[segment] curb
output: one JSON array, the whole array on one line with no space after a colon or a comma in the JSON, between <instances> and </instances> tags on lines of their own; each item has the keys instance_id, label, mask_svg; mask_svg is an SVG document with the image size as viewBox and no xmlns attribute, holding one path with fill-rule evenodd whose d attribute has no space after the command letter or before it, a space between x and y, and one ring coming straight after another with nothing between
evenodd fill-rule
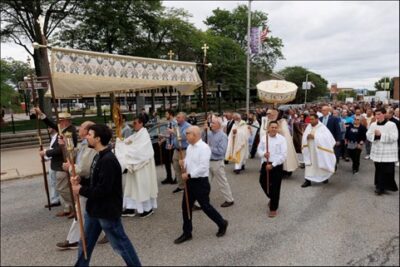
<instances>
[{"instance_id":1,"label":"curb","mask_svg":"<svg viewBox=\"0 0 400 267\"><path fill-rule=\"evenodd\" d=\"M32 174L20 175L18 172L18 175L11 175L8 177L6 176L5 178L2 174L0 177L1 182L5 181L9 181L19 179L31 178L35 176L41 175L44 173L42 172L38 173L34 173Z\"/></svg>"}]
</instances>

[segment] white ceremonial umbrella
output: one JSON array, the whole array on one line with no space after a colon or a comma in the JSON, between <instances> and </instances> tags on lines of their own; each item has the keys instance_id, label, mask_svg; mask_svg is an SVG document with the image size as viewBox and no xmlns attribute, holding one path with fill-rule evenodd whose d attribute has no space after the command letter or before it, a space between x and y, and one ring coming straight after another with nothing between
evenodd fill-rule
<instances>
[{"instance_id":1,"label":"white ceremonial umbrella","mask_svg":"<svg viewBox=\"0 0 400 267\"><path fill-rule=\"evenodd\" d=\"M266 103L281 104L290 102L294 100L296 96L297 89L298 89L297 85L291 82L280 80L269 80L267 81L263 81L257 84L256 86L258 90L258 96L260 100Z\"/></svg>"}]
</instances>

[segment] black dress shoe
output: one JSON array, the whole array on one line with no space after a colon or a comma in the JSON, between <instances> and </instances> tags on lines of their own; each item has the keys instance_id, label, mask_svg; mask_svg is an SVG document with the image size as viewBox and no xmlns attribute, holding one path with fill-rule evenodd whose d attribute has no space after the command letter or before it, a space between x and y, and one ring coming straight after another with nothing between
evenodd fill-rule
<instances>
[{"instance_id":1,"label":"black dress shoe","mask_svg":"<svg viewBox=\"0 0 400 267\"><path fill-rule=\"evenodd\" d=\"M174 240L175 245L176 244L180 244L184 242L192 239L192 235L190 234L182 234L181 236Z\"/></svg>"},{"instance_id":2,"label":"black dress shoe","mask_svg":"<svg viewBox=\"0 0 400 267\"><path fill-rule=\"evenodd\" d=\"M242 170L238 169L233 171L235 172L233 173L240 174L240 171Z\"/></svg>"},{"instance_id":3,"label":"black dress shoe","mask_svg":"<svg viewBox=\"0 0 400 267\"><path fill-rule=\"evenodd\" d=\"M245 170L245 165L242 165L241 170Z\"/></svg>"},{"instance_id":4,"label":"black dress shoe","mask_svg":"<svg viewBox=\"0 0 400 267\"><path fill-rule=\"evenodd\" d=\"M226 220L224 220L224 225L220 227L217 233L216 234L217 237L221 237L225 235L228 225L228 221Z\"/></svg>"},{"instance_id":5,"label":"black dress shoe","mask_svg":"<svg viewBox=\"0 0 400 267\"><path fill-rule=\"evenodd\" d=\"M311 181L307 180L300 186L303 188L310 186L311 186Z\"/></svg>"},{"instance_id":6,"label":"black dress shoe","mask_svg":"<svg viewBox=\"0 0 400 267\"><path fill-rule=\"evenodd\" d=\"M220 205L222 206L220 207L228 207L233 205L234 203L234 201L230 202L226 201Z\"/></svg>"},{"instance_id":7,"label":"black dress shoe","mask_svg":"<svg viewBox=\"0 0 400 267\"><path fill-rule=\"evenodd\" d=\"M55 203L51 203L50 206L50 207L54 207L61 206L61 203L59 202ZM49 205L47 204L46 203L45 208L49 208Z\"/></svg>"},{"instance_id":8,"label":"black dress shoe","mask_svg":"<svg viewBox=\"0 0 400 267\"><path fill-rule=\"evenodd\" d=\"M173 180L171 178L167 178L163 180L162 179L161 184L168 184L172 183Z\"/></svg>"},{"instance_id":9,"label":"black dress shoe","mask_svg":"<svg viewBox=\"0 0 400 267\"><path fill-rule=\"evenodd\" d=\"M203 210L202 209L202 208L196 205L193 205L192 210L193 211Z\"/></svg>"},{"instance_id":10,"label":"black dress shoe","mask_svg":"<svg viewBox=\"0 0 400 267\"><path fill-rule=\"evenodd\" d=\"M329 183L329 179L326 179L326 180L322 182L325 184Z\"/></svg>"},{"instance_id":11,"label":"black dress shoe","mask_svg":"<svg viewBox=\"0 0 400 267\"><path fill-rule=\"evenodd\" d=\"M184 190L178 187L171 193L177 193L182 191Z\"/></svg>"},{"instance_id":12,"label":"black dress shoe","mask_svg":"<svg viewBox=\"0 0 400 267\"><path fill-rule=\"evenodd\" d=\"M375 189L376 196L377 195L382 195L384 192L384 190L379 189Z\"/></svg>"},{"instance_id":13,"label":"black dress shoe","mask_svg":"<svg viewBox=\"0 0 400 267\"><path fill-rule=\"evenodd\" d=\"M177 179L176 178L173 180L171 180L170 184L177 184Z\"/></svg>"}]
</instances>

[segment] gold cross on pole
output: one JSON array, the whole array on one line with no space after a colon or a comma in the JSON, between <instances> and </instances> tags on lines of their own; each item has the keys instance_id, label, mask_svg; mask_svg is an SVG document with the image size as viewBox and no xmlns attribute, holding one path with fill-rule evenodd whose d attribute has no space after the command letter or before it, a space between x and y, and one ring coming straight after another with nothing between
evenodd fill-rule
<instances>
[{"instance_id":1,"label":"gold cross on pole","mask_svg":"<svg viewBox=\"0 0 400 267\"><path fill-rule=\"evenodd\" d=\"M204 57L208 56L207 55L207 50L209 49L209 45L208 47L206 43L204 43L204 45L200 48L202 49L204 53Z\"/></svg>"},{"instance_id":2,"label":"gold cross on pole","mask_svg":"<svg viewBox=\"0 0 400 267\"><path fill-rule=\"evenodd\" d=\"M168 55L170 60L172 60L172 57L175 55L172 50L169 50Z\"/></svg>"}]
</instances>

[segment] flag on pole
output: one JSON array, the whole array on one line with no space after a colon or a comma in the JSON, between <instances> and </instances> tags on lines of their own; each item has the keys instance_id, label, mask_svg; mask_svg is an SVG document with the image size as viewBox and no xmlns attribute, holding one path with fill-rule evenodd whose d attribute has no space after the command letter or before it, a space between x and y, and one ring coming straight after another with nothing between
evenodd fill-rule
<instances>
[{"instance_id":1,"label":"flag on pole","mask_svg":"<svg viewBox=\"0 0 400 267\"><path fill-rule=\"evenodd\" d=\"M260 40L262 44L264 41L266 41L268 33L269 32L270 32L268 28L269 27L265 27L262 31L260 35Z\"/></svg>"}]
</instances>

